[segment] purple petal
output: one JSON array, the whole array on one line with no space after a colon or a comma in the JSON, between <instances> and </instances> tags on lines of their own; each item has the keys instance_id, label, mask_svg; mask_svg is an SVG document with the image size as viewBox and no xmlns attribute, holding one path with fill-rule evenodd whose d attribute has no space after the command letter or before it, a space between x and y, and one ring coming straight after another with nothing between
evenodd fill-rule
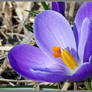
<instances>
[{"instance_id":1,"label":"purple petal","mask_svg":"<svg viewBox=\"0 0 92 92\"><path fill-rule=\"evenodd\" d=\"M78 46L78 40L80 36L81 27L84 19L87 17L91 19L92 21L92 2L84 2L80 8L79 9L76 15L74 23L74 30L73 28L75 36L77 44Z\"/></svg>"},{"instance_id":2,"label":"purple petal","mask_svg":"<svg viewBox=\"0 0 92 92\"><path fill-rule=\"evenodd\" d=\"M73 49L76 51L76 45L73 33L71 28L69 24L65 18L60 13L50 10L46 10L48 11L44 11L39 14L38 15L35 20L34 25L34 29L35 37L37 44L38 44L40 49L43 50L45 54L49 54L49 55L51 54L52 56L52 50L51 50L53 46L55 46L63 48L69 48L70 50Z\"/></svg>"},{"instance_id":3,"label":"purple petal","mask_svg":"<svg viewBox=\"0 0 92 92\"><path fill-rule=\"evenodd\" d=\"M81 60L81 62L88 62L88 60L90 56L91 54L92 56L92 21L90 19L86 18L85 18L82 25L80 38L79 41L78 54Z\"/></svg>"},{"instance_id":4,"label":"purple petal","mask_svg":"<svg viewBox=\"0 0 92 92\"><path fill-rule=\"evenodd\" d=\"M72 75L71 80L76 81L81 81L85 80L89 77L92 76L92 56L91 56L89 61L91 62L89 62L83 63L77 71Z\"/></svg>"},{"instance_id":5,"label":"purple petal","mask_svg":"<svg viewBox=\"0 0 92 92\"><path fill-rule=\"evenodd\" d=\"M69 78L69 75L67 73L68 69L67 71L66 68L61 64L57 62L56 62L52 59L43 54L39 48L34 47L30 45L24 44L19 45L15 46L13 49L12 48L8 54L8 58L9 62L12 67L16 72L24 77L32 80L41 81L55 82L67 80L65 79Z\"/></svg>"},{"instance_id":6,"label":"purple petal","mask_svg":"<svg viewBox=\"0 0 92 92\"><path fill-rule=\"evenodd\" d=\"M52 10L56 11L60 13L64 16L65 16L65 2L61 2L53 1L52 4Z\"/></svg>"},{"instance_id":7,"label":"purple petal","mask_svg":"<svg viewBox=\"0 0 92 92\"><path fill-rule=\"evenodd\" d=\"M75 23L73 26L73 32L75 37L76 45L77 49L78 49L79 37L77 29Z\"/></svg>"}]
</instances>

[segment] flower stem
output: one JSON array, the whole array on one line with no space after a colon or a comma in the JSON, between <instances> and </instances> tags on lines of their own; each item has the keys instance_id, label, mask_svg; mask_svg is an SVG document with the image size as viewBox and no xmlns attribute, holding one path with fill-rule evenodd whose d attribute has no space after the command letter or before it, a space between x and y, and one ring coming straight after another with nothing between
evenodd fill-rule
<instances>
[{"instance_id":1,"label":"flower stem","mask_svg":"<svg viewBox=\"0 0 92 92\"><path fill-rule=\"evenodd\" d=\"M71 86L71 82L64 82L64 84L61 90L69 90L67 89Z\"/></svg>"}]
</instances>

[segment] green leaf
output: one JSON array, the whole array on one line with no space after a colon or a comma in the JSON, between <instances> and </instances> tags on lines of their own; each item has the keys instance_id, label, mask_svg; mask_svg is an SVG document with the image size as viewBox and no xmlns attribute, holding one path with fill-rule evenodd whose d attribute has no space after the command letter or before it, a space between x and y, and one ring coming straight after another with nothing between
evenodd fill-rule
<instances>
[{"instance_id":1,"label":"green leaf","mask_svg":"<svg viewBox=\"0 0 92 92\"><path fill-rule=\"evenodd\" d=\"M38 13L39 12L34 12L29 10L25 10L26 12L30 12L29 13L34 15L35 17Z\"/></svg>"},{"instance_id":2,"label":"green leaf","mask_svg":"<svg viewBox=\"0 0 92 92\"><path fill-rule=\"evenodd\" d=\"M45 10L50 10L50 9L46 3L47 2L41 2L41 4Z\"/></svg>"},{"instance_id":3,"label":"green leaf","mask_svg":"<svg viewBox=\"0 0 92 92\"><path fill-rule=\"evenodd\" d=\"M92 90L92 77L91 77L87 79L84 84L87 90Z\"/></svg>"},{"instance_id":4,"label":"green leaf","mask_svg":"<svg viewBox=\"0 0 92 92\"><path fill-rule=\"evenodd\" d=\"M33 29L29 24L28 26L27 24L23 26L27 29L29 30L27 31L31 31L33 34Z\"/></svg>"}]
</instances>

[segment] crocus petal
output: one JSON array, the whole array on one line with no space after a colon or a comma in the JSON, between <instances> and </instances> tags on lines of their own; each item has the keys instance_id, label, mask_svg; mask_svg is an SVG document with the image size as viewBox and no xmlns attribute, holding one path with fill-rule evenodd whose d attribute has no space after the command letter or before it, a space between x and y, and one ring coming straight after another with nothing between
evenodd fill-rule
<instances>
[{"instance_id":1,"label":"crocus petal","mask_svg":"<svg viewBox=\"0 0 92 92\"><path fill-rule=\"evenodd\" d=\"M69 79L69 75L67 75L67 70L63 67L65 66L60 65L59 63L55 62L50 58L43 54L39 48L34 47L30 45L24 44L19 45L15 46L13 49L12 48L8 54L8 58L9 62L12 67L16 72L24 77L32 80L41 81L55 82L59 81L63 81L67 79L68 77Z\"/></svg>"},{"instance_id":2,"label":"crocus petal","mask_svg":"<svg viewBox=\"0 0 92 92\"><path fill-rule=\"evenodd\" d=\"M69 48L70 50L73 49L76 51L76 45L73 33L71 28L69 24L65 18L60 13L50 10L46 10L48 11L44 11L39 14L38 15L35 20L34 25L34 29L35 37L36 41L39 46L39 48L45 52L45 54L49 54L51 53L52 55L52 51L51 49L54 45L55 46L63 48Z\"/></svg>"},{"instance_id":3,"label":"crocus petal","mask_svg":"<svg viewBox=\"0 0 92 92\"><path fill-rule=\"evenodd\" d=\"M92 2L84 2L79 9L76 15L74 23L74 30L73 28L75 36L77 44L78 46L79 35L80 37L81 28L83 21L86 17L90 18L92 21Z\"/></svg>"},{"instance_id":4,"label":"crocus petal","mask_svg":"<svg viewBox=\"0 0 92 92\"><path fill-rule=\"evenodd\" d=\"M79 41L78 54L82 62L88 62L88 60L90 56L91 54L92 56L92 21L90 19L86 18L85 18L82 25L80 38Z\"/></svg>"},{"instance_id":5,"label":"crocus petal","mask_svg":"<svg viewBox=\"0 0 92 92\"><path fill-rule=\"evenodd\" d=\"M83 63L77 71L72 75L71 80L76 81L81 81L85 80L89 77L92 76L92 56L90 56L90 61L89 59L90 62Z\"/></svg>"},{"instance_id":6,"label":"crocus petal","mask_svg":"<svg viewBox=\"0 0 92 92\"><path fill-rule=\"evenodd\" d=\"M61 2L53 1L52 4L52 10L54 10L60 13L64 16L65 16L65 2Z\"/></svg>"}]
</instances>

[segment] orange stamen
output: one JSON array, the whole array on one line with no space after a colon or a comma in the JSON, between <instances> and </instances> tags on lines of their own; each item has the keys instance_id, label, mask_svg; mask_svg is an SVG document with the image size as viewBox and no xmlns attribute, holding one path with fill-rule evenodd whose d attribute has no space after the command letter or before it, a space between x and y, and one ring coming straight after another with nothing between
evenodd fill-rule
<instances>
[{"instance_id":1,"label":"orange stamen","mask_svg":"<svg viewBox=\"0 0 92 92\"><path fill-rule=\"evenodd\" d=\"M69 52L65 49L64 48L62 53L60 47L53 46L52 48L53 54L51 55L55 58L56 58L60 57L66 66L73 70L77 67L77 65L75 61Z\"/></svg>"},{"instance_id":2,"label":"orange stamen","mask_svg":"<svg viewBox=\"0 0 92 92\"><path fill-rule=\"evenodd\" d=\"M61 52L60 47L53 46L52 48L53 49L51 50L55 52L51 55L54 56L54 58L56 58L61 56Z\"/></svg>"}]
</instances>

